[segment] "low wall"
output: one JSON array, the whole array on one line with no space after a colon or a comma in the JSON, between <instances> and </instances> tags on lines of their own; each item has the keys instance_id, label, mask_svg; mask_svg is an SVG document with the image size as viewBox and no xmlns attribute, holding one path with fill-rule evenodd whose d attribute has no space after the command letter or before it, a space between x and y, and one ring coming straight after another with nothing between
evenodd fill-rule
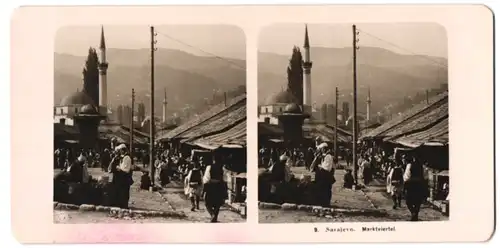
<instances>
[{"instance_id":1,"label":"low wall","mask_svg":"<svg viewBox=\"0 0 500 248\"><path fill-rule=\"evenodd\" d=\"M352 209L329 207L325 207L310 205L305 205L290 203L286 203L280 204L264 202L259 202L259 209L278 209L286 211L302 211L314 213L315 215L322 216L338 214L353 215L367 215L380 217L387 216L387 212L385 210L375 209Z\"/></svg>"},{"instance_id":2,"label":"low wall","mask_svg":"<svg viewBox=\"0 0 500 248\"><path fill-rule=\"evenodd\" d=\"M54 210L81 211L92 212L103 212L108 213L112 216L117 217L122 217L126 216L133 217L156 217L173 218L177 218L182 219L188 217L184 212L176 211L150 211L144 210L124 209L113 207L97 205L85 204L80 205L63 203L58 202L54 202L53 205Z\"/></svg>"}]
</instances>

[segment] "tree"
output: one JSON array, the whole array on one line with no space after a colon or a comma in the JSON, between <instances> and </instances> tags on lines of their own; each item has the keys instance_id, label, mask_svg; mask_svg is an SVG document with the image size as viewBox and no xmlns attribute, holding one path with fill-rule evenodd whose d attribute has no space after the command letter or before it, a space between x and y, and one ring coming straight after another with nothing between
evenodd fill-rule
<instances>
[{"instance_id":1,"label":"tree","mask_svg":"<svg viewBox=\"0 0 500 248\"><path fill-rule=\"evenodd\" d=\"M99 105L99 70L98 68L99 62L97 53L95 49L91 47L89 51L83 72L83 90L92 100L95 105Z\"/></svg>"},{"instance_id":2,"label":"tree","mask_svg":"<svg viewBox=\"0 0 500 248\"><path fill-rule=\"evenodd\" d=\"M287 70L288 85L287 90L289 92L293 95L296 104L301 105L303 104L303 73L302 64L303 62L301 53L298 47L294 46Z\"/></svg>"}]
</instances>

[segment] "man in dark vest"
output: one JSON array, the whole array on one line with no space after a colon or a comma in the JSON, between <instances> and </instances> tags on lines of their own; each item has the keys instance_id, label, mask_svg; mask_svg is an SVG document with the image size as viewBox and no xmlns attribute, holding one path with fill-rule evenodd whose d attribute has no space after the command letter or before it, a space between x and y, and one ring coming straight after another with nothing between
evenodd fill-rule
<instances>
[{"instance_id":1,"label":"man in dark vest","mask_svg":"<svg viewBox=\"0 0 500 248\"><path fill-rule=\"evenodd\" d=\"M212 164L207 166L203 178L204 188L205 202L207 210L211 217L211 222L214 223L218 221L218 217L220 208L224 203L227 196L227 185L224 180L223 173L223 164L222 160L219 155L215 155L213 158Z\"/></svg>"}]
</instances>

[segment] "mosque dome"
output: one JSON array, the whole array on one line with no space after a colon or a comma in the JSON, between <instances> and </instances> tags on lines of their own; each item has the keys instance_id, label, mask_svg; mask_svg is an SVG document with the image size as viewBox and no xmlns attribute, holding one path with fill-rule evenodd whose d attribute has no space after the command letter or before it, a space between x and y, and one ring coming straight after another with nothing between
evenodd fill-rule
<instances>
[{"instance_id":1,"label":"mosque dome","mask_svg":"<svg viewBox=\"0 0 500 248\"><path fill-rule=\"evenodd\" d=\"M284 113L290 113L297 114L302 113L301 107L297 104L295 103L291 103L287 105L286 104L284 111Z\"/></svg>"},{"instance_id":2,"label":"mosque dome","mask_svg":"<svg viewBox=\"0 0 500 248\"><path fill-rule=\"evenodd\" d=\"M267 102L268 105L279 103L291 103L295 102L296 99L295 98L289 91L285 90L283 91L281 91L274 95L269 98Z\"/></svg>"},{"instance_id":3,"label":"mosque dome","mask_svg":"<svg viewBox=\"0 0 500 248\"><path fill-rule=\"evenodd\" d=\"M80 109L80 114L98 114L98 112L96 108L91 104L87 104L83 106Z\"/></svg>"},{"instance_id":4,"label":"mosque dome","mask_svg":"<svg viewBox=\"0 0 500 248\"><path fill-rule=\"evenodd\" d=\"M77 105L85 105L89 104L93 105L94 104L92 99L85 93L82 91L78 92L75 92L63 98L60 104L60 106Z\"/></svg>"}]
</instances>

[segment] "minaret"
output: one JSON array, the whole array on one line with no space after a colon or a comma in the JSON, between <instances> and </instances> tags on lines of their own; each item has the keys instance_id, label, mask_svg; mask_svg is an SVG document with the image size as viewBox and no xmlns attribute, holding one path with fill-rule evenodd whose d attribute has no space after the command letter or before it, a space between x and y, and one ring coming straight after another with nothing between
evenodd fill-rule
<instances>
[{"instance_id":1,"label":"minaret","mask_svg":"<svg viewBox=\"0 0 500 248\"><path fill-rule=\"evenodd\" d=\"M105 44L104 31L102 26L101 28L101 37L99 49L100 53L99 74L99 109L101 110L101 114L108 116L107 115L107 109L108 105L107 98L107 74L108 64L106 58L106 48Z\"/></svg>"},{"instance_id":2,"label":"minaret","mask_svg":"<svg viewBox=\"0 0 500 248\"><path fill-rule=\"evenodd\" d=\"M163 105L162 104L163 108L163 112L162 119L163 123L166 123L167 117L167 92L165 88L164 96Z\"/></svg>"},{"instance_id":3,"label":"minaret","mask_svg":"<svg viewBox=\"0 0 500 248\"><path fill-rule=\"evenodd\" d=\"M367 106L366 119L368 121L370 121L371 117L370 114L371 102L370 87L368 87L368 93L366 102Z\"/></svg>"},{"instance_id":4,"label":"minaret","mask_svg":"<svg viewBox=\"0 0 500 248\"><path fill-rule=\"evenodd\" d=\"M308 33L307 24L305 27L304 55L303 70L304 75L303 82L303 109L306 114L311 114L311 106L312 102L311 95L311 73L312 63L310 59L310 50Z\"/></svg>"}]
</instances>

